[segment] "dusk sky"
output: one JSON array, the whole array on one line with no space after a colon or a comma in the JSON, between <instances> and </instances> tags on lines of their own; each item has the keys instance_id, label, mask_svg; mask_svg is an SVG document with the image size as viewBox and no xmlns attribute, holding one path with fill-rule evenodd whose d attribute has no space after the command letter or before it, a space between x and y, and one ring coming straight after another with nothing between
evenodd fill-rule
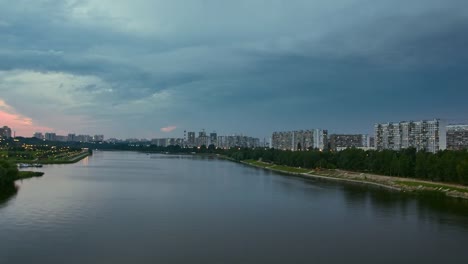
<instances>
[{"instance_id":1,"label":"dusk sky","mask_svg":"<svg viewBox=\"0 0 468 264\"><path fill-rule=\"evenodd\" d=\"M184 130L197 131L204 129L222 134L240 133L264 138L274 131L316 128L328 129L332 133L371 133L375 122L444 118L451 122L468 122L468 0L395 0L381 1L359 0L252 0L248 1L194 0L135 0L129 1L107 0L18 0L12 1L0 0L0 126L8 125L20 135L30 137L34 131L85 134L103 134L108 137L129 138L181 137Z\"/></svg>"}]
</instances>

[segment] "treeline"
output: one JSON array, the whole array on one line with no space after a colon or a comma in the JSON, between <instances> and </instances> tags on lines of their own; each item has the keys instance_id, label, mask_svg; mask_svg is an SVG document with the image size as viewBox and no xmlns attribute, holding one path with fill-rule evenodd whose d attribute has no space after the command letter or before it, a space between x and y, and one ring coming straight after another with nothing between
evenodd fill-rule
<instances>
[{"instance_id":1,"label":"treeline","mask_svg":"<svg viewBox=\"0 0 468 264\"><path fill-rule=\"evenodd\" d=\"M165 153L207 153L224 155L239 161L249 159L265 161L281 165L314 169L318 168L333 169L339 169L393 176L416 178L435 181L458 183L468 185L468 151L444 151L436 153L418 152L413 148L397 151L385 150L381 151L353 149L336 152L312 150L306 151L286 151L262 148L252 149L245 148L217 149L214 145L189 148L183 148L179 146L170 146L164 147L152 145L143 145L123 143L104 143L100 144L78 143L60 143L60 146L66 146L78 148L87 147L91 149L133 151ZM30 139L22 139L30 144L41 143ZM1 170L0 177L5 173Z\"/></svg>"},{"instance_id":2,"label":"treeline","mask_svg":"<svg viewBox=\"0 0 468 264\"><path fill-rule=\"evenodd\" d=\"M314 169L320 168L327 169L338 169L383 175L423 179L434 181L458 183L468 185L468 151L442 151L437 153L433 153L421 151L417 152L415 148L411 148L398 151L386 150L380 151L370 150L366 151L353 148L337 152L313 150L305 151L285 151L281 150L260 148L252 149L245 148L217 149L212 145L207 147L203 146L200 148L182 148L178 146L159 147L153 146L146 148L147 151L178 153L188 153L192 152L201 153L214 153L227 156L239 161L248 159L259 160L276 164L281 165Z\"/></svg>"},{"instance_id":3,"label":"treeline","mask_svg":"<svg viewBox=\"0 0 468 264\"><path fill-rule=\"evenodd\" d=\"M9 185L14 182L17 178L19 174L19 173L18 169L16 165L6 160L2 159L0 159L0 187Z\"/></svg>"},{"instance_id":4,"label":"treeline","mask_svg":"<svg viewBox=\"0 0 468 264\"><path fill-rule=\"evenodd\" d=\"M366 151L358 149L349 149L338 152L319 151L315 150L307 151L286 151L271 149L232 149L223 151L225 155L238 160L253 159L283 165L296 167L311 168L341 169L346 170L378 174L390 176L408 177L436 181L459 183L468 185L468 151L444 151L436 153L418 152L413 148L400 151L385 150L381 151Z\"/></svg>"}]
</instances>

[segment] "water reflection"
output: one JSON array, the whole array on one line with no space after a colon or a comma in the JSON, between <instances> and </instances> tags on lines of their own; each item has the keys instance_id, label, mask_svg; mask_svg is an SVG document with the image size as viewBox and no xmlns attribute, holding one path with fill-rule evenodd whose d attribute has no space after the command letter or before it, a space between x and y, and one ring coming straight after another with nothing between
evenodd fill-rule
<instances>
[{"instance_id":1,"label":"water reflection","mask_svg":"<svg viewBox=\"0 0 468 264\"><path fill-rule=\"evenodd\" d=\"M447 197L444 193L435 192L405 193L387 190L382 190L381 188L369 186L354 186L351 184L345 184L343 187L343 193L349 206L356 207L364 207L368 206L374 211L379 212L379 214L388 217L393 217L397 211L400 216L407 216L412 213L421 221L432 221L444 225L455 225L468 230L468 200Z\"/></svg>"},{"instance_id":2,"label":"water reflection","mask_svg":"<svg viewBox=\"0 0 468 264\"><path fill-rule=\"evenodd\" d=\"M1 191L0 207L0 263L107 263L187 263L187 258L193 263L442 263L455 263L468 258L468 253L465 249L468 239L468 202L431 194L414 195L367 186L330 181L301 179L210 157L183 155L164 155L124 152L97 152L87 160L71 165L53 165L42 168L47 176L34 181L21 182L21 193L14 187Z\"/></svg>"},{"instance_id":3,"label":"water reflection","mask_svg":"<svg viewBox=\"0 0 468 264\"><path fill-rule=\"evenodd\" d=\"M15 197L17 193L19 188L14 184L9 185L0 187L0 208L7 206L8 202L14 197Z\"/></svg>"}]
</instances>

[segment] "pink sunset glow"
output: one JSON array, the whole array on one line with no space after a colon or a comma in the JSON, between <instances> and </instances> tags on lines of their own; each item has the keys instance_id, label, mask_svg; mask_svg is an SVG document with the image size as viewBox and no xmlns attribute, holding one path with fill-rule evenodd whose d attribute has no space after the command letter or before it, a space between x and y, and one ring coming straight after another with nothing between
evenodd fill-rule
<instances>
[{"instance_id":1,"label":"pink sunset glow","mask_svg":"<svg viewBox=\"0 0 468 264\"><path fill-rule=\"evenodd\" d=\"M169 126L161 128L161 131L167 133L174 131L177 127L175 126Z\"/></svg>"},{"instance_id":2,"label":"pink sunset glow","mask_svg":"<svg viewBox=\"0 0 468 264\"><path fill-rule=\"evenodd\" d=\"M16 135L19 136L30 137L36 132L41 132L50 131L50 128L36 125L31 118L16 113L13 109L2 100L0 100L0 126L8 126L13 130L11 131L16 131Z\"/></svg>"}]
</instances>

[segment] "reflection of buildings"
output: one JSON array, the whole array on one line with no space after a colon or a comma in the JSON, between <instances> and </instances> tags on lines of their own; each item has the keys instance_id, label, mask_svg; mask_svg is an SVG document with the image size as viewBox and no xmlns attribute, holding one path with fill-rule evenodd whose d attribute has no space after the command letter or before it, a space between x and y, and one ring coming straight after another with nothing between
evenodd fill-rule
<instances>
[{"instance_id":1,"label":"reflection of buildings","mask_svg":"<svg viewBox=\"0 0 468 264\"><path fill-rule=\"evenodd\" d=\"M272 136L272 148L284 150L291 150L295 151L300 150L314 149L318 149L322 150L327 148L328 142L327 136L328 134L328 130L316 129L311 130L290 131L284 132L274 132Z\"/></svg>"},{"instance_id":2,"label":"reflection of buildings","mask_svg":"<svg viewBox=\"0 0 468 264\"><path fill-rule=\"evenodd\" d=\"M447 145L446 130L445 123L438 119L429 121L405 122L377 124L375 126L375 146L377 150L389 149L392 150L399 150L411 147L413 147L418 150L424 150L435 153L440 150L445 150Z\"/></svg>"},{"instance_id":3,"label":"reflection of buildings","mask_svg":"<svg viewBox=\"0 0 468 264\"><path fill-rule=\"evenodd\" d=\"M452 150L459 150L468 149L468 125L450 125L448 126L447 127L447 149Z\"/></svg>"},{"instance_id":4,"label":"reflection of buildings","mask_svg":"<svg viewBox=\"0 0 468 264\"><path fill-rule=\"evenodd\" d=\"M4 127L0 128L0 137L6 138L8 139L12 137L12 132L11 128L10 128L7 126L2 126Z\"/></svg>"},{"instance_id":5,"label":"reflection of buildings","mask_svg":"<svg viewBox=\"0 0 468 264\"><path fill-rule=\"evenodd\" d=\"M330 149L339 151L342 150L349 148L357 148L366 150L370 148L370 138L368 135L364 134L334 134L329 136Z\"/></svg>"}]
</instances>

